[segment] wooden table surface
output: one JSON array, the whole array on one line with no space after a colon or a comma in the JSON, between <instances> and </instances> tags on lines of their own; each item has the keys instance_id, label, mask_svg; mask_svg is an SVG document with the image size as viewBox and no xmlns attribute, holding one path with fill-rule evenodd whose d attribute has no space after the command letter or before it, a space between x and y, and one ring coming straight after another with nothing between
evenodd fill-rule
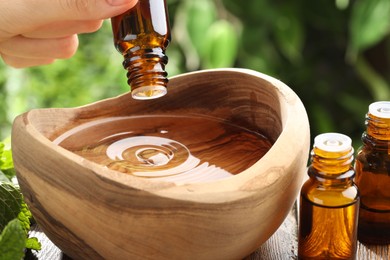
<instances>
[{"instance_id":1,"label":"wooden table surface","mask_svg":"<svg viewBox=\"0 0 390 260\"><path fill-rule=\"evenodd\" d=\"M297 211L295 206L283 223L270 239L267 241L253 253L245 258L244 260L280 260L297 259ZM33 254L26 257L27 260L33 259L38 260L72 260L62 253L44 234L40 229L36 226L31 233L30 236L37 237L42 244L42 250L33 253ZM371 245L365 245L358 242L357 260L390 260L390 245L383 246Z\"/></svg>"}]
</instances>

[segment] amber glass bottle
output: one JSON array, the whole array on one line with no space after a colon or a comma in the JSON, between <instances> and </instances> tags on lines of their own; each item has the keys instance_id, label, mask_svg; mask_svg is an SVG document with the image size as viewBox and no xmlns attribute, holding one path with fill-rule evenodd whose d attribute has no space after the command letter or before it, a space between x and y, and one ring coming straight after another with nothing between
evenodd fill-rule
<instances>
[{"instance_id":1,"label":"amber glass bottle","mask_svg":"<svg viewBox=\"0 0 390 260\"><path fill-rule=\"evenodd\" d=\"M390 244L390 102L383 101L374 103L369 106L369 111L366 116L366 130L362 136L363 146L359 149L355 164L356 176L356 182L361 193L361 203L359 217L358 239L362 242L372 244Z\"/></svg>"},{"instance_id":2,"label":"amber glass bottle","mask_svg":"<svg viewBox=\"0 0 390 260\"><path fill-rule=\"evenodd\" d=\"M131 92L134 99L148 99L161 97L167 93L166 85L168 81L165 66L168 61L165 51L170 41L170 29L167 8L165 0L139 0L135 7L122 14L111 19L115 46L118 51L124 56L123 66L127 71L128 83L131 87Z\"/></svg>"},{"instance_id":3,"label":"amber glass bottle","mask_svg":"<svg viewBox=\"0 0 390 260\"><path fill-rule=\"evenodd\" d=\"M344 135L336 133L326 133L315 137L311 160L312 163L308 169L309 178L304 184L301 190L300 198L298 248L298 255L299 259L355 259L357 246L357 223L359 204L359 193L357 188L353 181L355 173L352 165L354 151L351 145L351 139Z\"/></svg>"}]
</instances>

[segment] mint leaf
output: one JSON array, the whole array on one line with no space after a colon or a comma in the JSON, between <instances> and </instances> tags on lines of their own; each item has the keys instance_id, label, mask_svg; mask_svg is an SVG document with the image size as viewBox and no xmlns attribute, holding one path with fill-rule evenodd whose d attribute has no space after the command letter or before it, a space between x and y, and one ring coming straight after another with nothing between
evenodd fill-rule
<instances>
[{"instance_id":1,"label":"mint leaf","mask_svg":"<svg viewBox=\"0 0 390 260\"><path fill-rule=\"evenodd\" d=\"M13 163L10 142L9 138L2 142L0 142L0 232L2 232L0 239L0 260L6 260L21 259L24 254L24 249L41 250L41 245L36 238L28 238L28 233L30 229L32 215L23 199L23 196L18 186L14 185L11 180L15 176L15 172Z\"/></svg>"},{"instance_id":2,"label":"mint leaf","mask_svg":"<svg viewBox=\"0 0 390 260\"><path fill-rule=\"evenodd\" d=\"M0 142L0 170L10 181L15 175L15 173L13 161L11 149L11 142L9 137L2 142Z\"/></svg>"},{"instance_id":3,"label":"mint leaf","mask_svg":"<svg viewBox=\"0 0 390 260\"><path fill-rule=\"evenodd\" d=\"M26 234L27 235L30 229L30 220L32 219L32 215L27 206L28 205L24 203L26 202L22 202L21 205L21 209L18 215L18 219L19 219L24 230Z\"/></svg>"},{"instance_id":4,"label":"mint leaf","mask_svg":"<svg viewBox=\"0 0 390 260\"><path fill-rule=\"evenodd\" d=\"M0 170L0 184L2 182L11 183L10 179Z\"/></svg>"},{"instance_id":5,"label":"mint leaf","mask_svg":"<svg viewBox=\"0 0 390 260\"><path fill-rule=\"evenodd\" d=\"M0 236L0 259L5 260L9 260L22 259L24 255L24 251L26 243L26 236L21 224L18 219L13 219L15 220L10 221L4 229Z\"/></svg>"},{"instance_id":6,"label":"mint leaf","mask_svg":"<svg viewBox=\"0 0 390 260\"><path fill-rule=\"evenodd\" d=\"M0 233L4 229L8 222L18 217L18 216L22 209L23 198L21 193L19 189L10 183L0 183Z\"/></svg>"},{"instance_id":7,"label":"mint leaf","mask_svg":"<svg viewBox=\"0 0 390 260\"><path fill-rule=\"evenodd\" d=\"M14 166L13 163L12 154L11 150L3 150L1 156L0 164L1 170L13 170Z\"/></svg>"},{"instance_id":8,"label":"mint leaf","mask_svg":"<svg viewBox=\"0 0 390 260\"><path fill-rule=\"evenodd\" d=\"M28 249L39 250L41 250L41 244L36 237L31 237L26 240L26 245L24 246Z\"/></svg>"}]
</instances>

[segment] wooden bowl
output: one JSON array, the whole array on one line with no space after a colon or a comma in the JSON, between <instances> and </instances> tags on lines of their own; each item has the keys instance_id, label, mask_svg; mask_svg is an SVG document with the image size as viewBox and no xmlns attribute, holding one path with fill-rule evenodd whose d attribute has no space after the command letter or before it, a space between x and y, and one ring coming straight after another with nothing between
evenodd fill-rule
<instances>
[{"instance_id":1,"label":"wooden bowl","mask_svg":"<svg viewBox=\"0 0 390 260\"><path fill-rule=\"evenodd\" d=\"M58 108L32 110L17 117L13 125L12 146L15 167L20 185L26 201L38 223L50 239L69 256L76 259L237 259L245 257L254 251L276 231L292 207L298 193L304 175L309 149L309 125L305 109L299 98L288 86L273 78L254 71L242 69L217 69L184 74L170 79L167 96L151 101L135 101L127 94L77 108ZM162 181L156 182L111 170L83 158L53 143L54 139L66 131L83 123L106 117L130 115L151 115L156 114L176 114L196 113L224 119L249 129L262 133L274 142L270 150L252 166L237 175L216 181L178 185L174 183Z\"/></svg>"}]
</instances>

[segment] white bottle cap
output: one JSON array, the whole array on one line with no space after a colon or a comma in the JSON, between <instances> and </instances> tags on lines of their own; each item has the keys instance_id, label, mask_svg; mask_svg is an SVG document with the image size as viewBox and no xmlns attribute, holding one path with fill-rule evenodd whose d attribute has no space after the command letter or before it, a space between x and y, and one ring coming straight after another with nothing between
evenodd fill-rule
<instances>
[{"instance_id":1,"label":"white bottle cap","mask_svg":"<svg viewBox=\"0 0 390 260\"><path fill-rule=\"evenodd\" d=\"M384 118L390 118L390 101L378 101L380 102L375 102L369 105L369 113L375 116L375 117Z\"/></svg>"},{"instance_id":2,"label":"white bottle cap","mask_svg":"<svg viewBox=\"0 0 390 260\"><path fill-rule=\"evenodd\" d=\"M324 151L333 152L342 152L350 150L352 145L352 141L351 138L343 134L335 133L325 133L319 135L315 137L314 142L314 147L315 147Z\"/></svg>"}]
</instances>

